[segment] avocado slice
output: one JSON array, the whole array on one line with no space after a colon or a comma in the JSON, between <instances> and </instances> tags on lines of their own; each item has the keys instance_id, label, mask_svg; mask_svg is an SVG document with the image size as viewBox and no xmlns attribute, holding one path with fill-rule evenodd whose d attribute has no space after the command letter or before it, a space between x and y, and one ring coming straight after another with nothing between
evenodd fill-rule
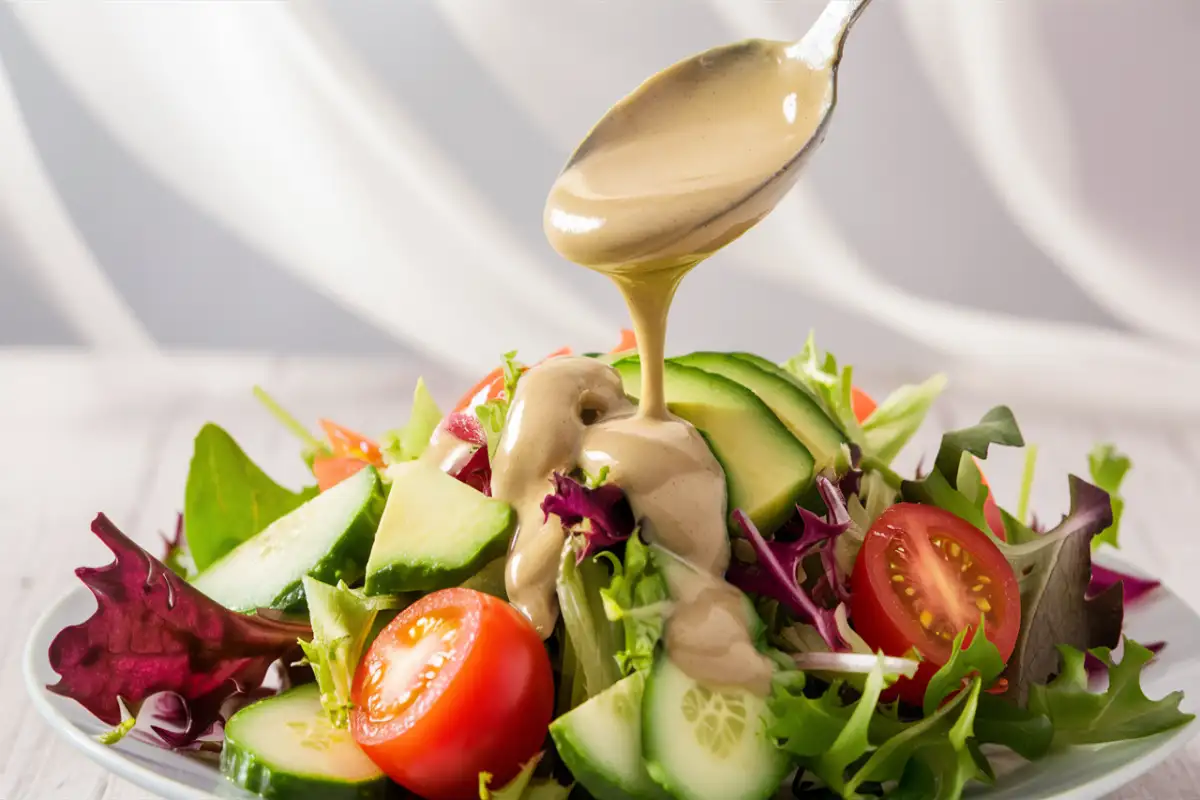
<instances>
[{"instance_id":1,"label":"avocado slice","mask_svg":"<svg viewBox=\"0 0 1200 800\"><path fill-rule=\"evenodd\" d=\"M426 592L458 585L507 552L510 537L515 525L515 512L509 504L486 496L445 473L432 464L419 460L394 465L387 470L392 484L367 565L365 590L368 595Z\"/></svg>"},{"instance_id":2,"label":"avocado slice","mask_svg":"<svg viewBox=\"0 0 1200 800\"><path fill-rule=\"evenodd\" d=\"M675 363L697 368L734 380L752 391L766 404L813 455L817 471L832 467L840 474L848 468L847 452L844 446L848 443L847 437L827 415L817 402L795 382L782 376L786 371L760 358L749 359L737 354L710 352L697 352L671 359Z\"/></svg>"},{"instance_id":3,"label":"avocado slice","mask_svg":"<svg viewBox=\"0 0 1200 800\"><path fill-rule=\"evenodd\" d=\"M814 474L814 457L755 393L739 383L703 370L668 361L665 365L665 392L670 411L695 426L704 437L726 473L729 511L741 508L764 533L771 532L790 517L799 498L812 485ZM618 361L613 365L622 378L626 393L635 398L640 397L640 362L635 355Z\"/></svg>"}]
</instances>

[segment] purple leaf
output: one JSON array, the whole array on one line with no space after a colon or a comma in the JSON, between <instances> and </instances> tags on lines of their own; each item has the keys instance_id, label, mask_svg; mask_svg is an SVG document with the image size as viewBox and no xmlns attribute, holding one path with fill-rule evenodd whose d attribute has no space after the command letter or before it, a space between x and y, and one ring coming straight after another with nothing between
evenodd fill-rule
<instances>
[{"instance_id":1,"label":"purple leaf","mask_svg":"<svg viewBox=\"0 0 1200 800\"><path fill-rule=\"evenodd\" d=\"M804 509L798 509L802 529L798 538L792 541L766 540L743 511L735 509L733 517L754 549L758 563L750 565L734 561L726 578L740 589L777 600L801 620L812 624L832 651L844 648L832 610L819 606L805 591L797 577L801 562L810 554L820 549L822 565L825 573L822 580L835 597L842 597L846 590L832 554L832 541L849 527L850 519L840 492L827 478L820 476L816 482L829 510L827 518L822 518Z\"/></svg>"},{"instance_id":2,"label":"purple leaf","mask_svg":"<svg viewBox=\"0 0 1200 800\"><path fill-rule=\"evenodd\" d=\"M564 527L585 538L585 546L577 550L576 560L581 562L598 551L615 545L628 539L632 534L636 526L632 510L622 490L614 484L606 483L594 488L589 488L565 475L556 472L553 476L554 492L546 496L541 506L546 520L552 514L559 517ZM590 524L583 526L585 520Z\"/></svg>"},{"instance_id":3,"label":"purple leaf","mask_svg":"<svg viewBox=\"0 0 1200 800\"><path fill-rule=\"evenodd\" d=\"M1124 600L1126 606L1141 599L1161 585L1159 581L1147 579L1110 569L1097 564L1092 563L1091 579L1088 591L1089 596L1099 595L1113 586L1119 583L1123 586Z\"/></svg>"},{"instance_id":4,"label":"purple leaf","mask_svg":"<svg viewBox=\"0 0 1200 800\"><path fill-rule=\"evenodd\" d=\"M190 728L207 727L198 707L208 708L238 692L249 692L259 687L272 664L295 648L298 637L312 635L308 625L270 621L229 611L198 591L119 531L102 513L92 523L92 530L117 558L105 567L76 569L76 575L93 592L99 608L87 621L62 629L49 646L49 663L61 680L47 689L75 700L107 724L116 726L121 720L120 699L136 714L147 697L169 691L192 707Z\"/></svg>"}]
</instances>

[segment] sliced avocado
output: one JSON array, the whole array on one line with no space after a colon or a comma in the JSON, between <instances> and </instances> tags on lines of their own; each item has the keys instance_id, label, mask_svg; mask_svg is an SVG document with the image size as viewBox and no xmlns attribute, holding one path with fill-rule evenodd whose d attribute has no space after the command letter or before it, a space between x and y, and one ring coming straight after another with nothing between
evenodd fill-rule
<instances>
[{"instance_id":1,"label":"sliced avocado","mask_svg":"<svg viewBox=\"0 0 1200 800\"><path fill-rule=\"evenodd\" d=\"M432 464L420 460L393 465L388 471L392 485L367 566L365 590L370 596L416 591L430 591L459 585L487 564L505 554L515 522L515 512L507 503L486 496L443 472Z\"/></svg>"},{"instance_id":2,"label":"sliced avocado","mask_svg":"<svg viewBox=\"0 0 1200 800\"><path fill-rule=\"evenodd\" d=\"M695 426L705 438L726 473L729 511L741 508L761 530L769 533L791 516L797 500L812 483L814 476L814 458L763 401L741 384L712 373L668 361L665 365L665 393L671 412ZM622 378L626 392L635 399L640 396L640 364L636 355L619 360L613 365Z\"/></svg>"},{"instance_id":3,"label":"sliced avocado","mask_svg":"<svg viewBox=\"0 0 1200 800\"><path fill-rule=\"evenodd\" d=\"M766 404L813 455L817 471L832 467L843 473L849 464L844 446L848 441L847 437L825 413L818 403L795 382L780 375L784 370L758 357L752 360L733 354L710 352L698 352L670 359L676 363L697 368L734 380L752 391Z\"/></svg>"}]
</instances>

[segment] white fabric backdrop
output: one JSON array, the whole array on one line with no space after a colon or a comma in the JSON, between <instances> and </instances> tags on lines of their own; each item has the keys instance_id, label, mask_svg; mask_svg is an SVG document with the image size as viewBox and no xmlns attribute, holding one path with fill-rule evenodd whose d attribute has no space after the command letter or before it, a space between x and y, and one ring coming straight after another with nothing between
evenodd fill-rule
<instances>
[{"instance_id":1,"label":"white fabric backdrop","mask_svg":"<svg viewBox=\"0 0 1200 800\"><path fill-rule=\"evenodd\" d=\"M840 114L812 174L761 228L697 272L681 295L672 347L737 345L786 356L815 325L823 342L862 361L946 366L961 381L998 386L1004 395L1183 413L1200 407L1200 278L1194 142L1198 137L1200 11L1193 0L1146 0L1133 15L1121 0L878 0L848 44ZM407 4L291 3L24 4L11 6L11 23L70 95L140 168L290 279L314 288L410 350L465 372L486 368L509 346L534 354L568 342L583 348L605 346L624 319L616 297L599 279L560 262L539 239L541 196L564 156L607 105L653 71L695 50L745 36L795 38L820 9L814 1L718 0L699 2L460 0ZM14 261L87 344L104 349L151 350L162 337L147 329L139 285L114 285L122 265L93 252L68 199L77 178L55 173L22 99L0 71L0 237L13 243ZM1130 38L1151 18L1164 27L1152 40ZM0 61L12 71L13 53L0 48Z\"/></svg>"}]
</instances>

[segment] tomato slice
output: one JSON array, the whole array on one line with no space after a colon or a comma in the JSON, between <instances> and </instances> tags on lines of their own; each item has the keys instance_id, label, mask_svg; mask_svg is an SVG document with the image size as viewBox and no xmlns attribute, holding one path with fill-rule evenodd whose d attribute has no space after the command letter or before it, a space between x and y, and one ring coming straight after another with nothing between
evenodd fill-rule
<instances>
[{"instance_id":1,"label":"tomato slice","mask_svg":"<svg viewBox=\"0 0 1200 800\"><path fill-rule=\"evenodd\" d=\"M321 492L325 491L357 473L367 466L367 462L355 457L319 457L313 460L312 471Z\"/></svg>"},{"instance_id":2,"label":"tomato slice","mask_svg":"<svg viewBox=\"0 0 1200 800\"><path fill-rule=\"evenodd\" d=\"M504 389L504 382L503 367L498 367L488 374L470 390L460 398L453 411L458 412L466 411L500 396ZM544 360L558 356L571 355L573 350L569 347L563 347L547 356ZM529 368L525 367L522 371Z\"/></svg>"},{"instance_id":3,"label":"tomato slice","mask_svg":"<svg viewBox=\"0 0 1200 800\"><path fill-rule=\"evenodd\" d=\"M974 630L983 617L986 634L1007 661L1014 648L1020 626L1020 597L1016 576L1001 552L983 532L949 512L930 506L902 502L887 509L873 524L857 557L851 581L850 613L854 628L872 648L900 657L915 648L924 660L914 679L902 679L894 686L901 699L920 706L929 679L950 657L954 638L963 629Z\"/></svg>"},{"instance_id":4,"label":"tomato slice","mask_svg":"<svg viewBox=\"0 0 1200 800\"><path fill-rule=\"evenodd\" d=\"M507 602L471 589L454 588L431 593L403 611L375 639L356 671L352 693L351 729L356 742L373 761L396 782L427 800L461 800L478 796L478 773L485 771L494 775L494 785L505 785L543 745L553 711L554 687L550 662L543 643L529 622Z\"/></svg>"},{"instance_id":5,"label":"tomato slice","mask_svg":"<svg viewBox=\"0 0 1200 800\"><path fill-rule=\"evenodd\" d=\"M637 347L637 340L634 331L627 329L621 329L619 343L608 353L613 354L635 350Z\"/></svg>"},{"instance_id":6,"label":"tomato slice","mask_svg":"<svg viewBox=\"0 0 1200 800\"><path fill-rule=\"evenodd\" d=\"M358 459L377 467L382 467L384 464L378 444L364 435L326 419L320 419L320 424L326 433L330 442L332 454L335 458L345 457Z\"/></svg>"},{"instance_id":7,"label":"tomato slice","mask_svg":"<svg viewBox=\"0 0 1200 800\"><path fill-rule=\"evenodd\" d=\"M874 412L877 407L876 402L865 392L856 387L852 387L851 400L852 410L859 423L863 422Z\"/></svg>"}]
</instances>

